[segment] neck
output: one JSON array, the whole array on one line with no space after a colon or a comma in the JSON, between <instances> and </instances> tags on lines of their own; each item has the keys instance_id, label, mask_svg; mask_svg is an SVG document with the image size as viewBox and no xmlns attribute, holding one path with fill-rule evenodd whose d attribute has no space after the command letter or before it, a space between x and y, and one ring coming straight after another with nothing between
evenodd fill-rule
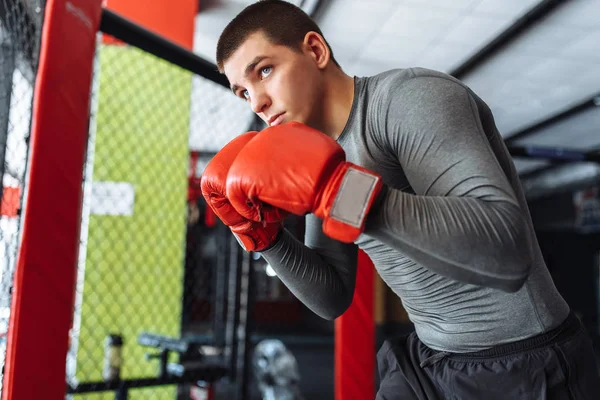
<instances>
[{"instance_id":1,"label":"neck","mask_svg":"<svg viewBox=\"0 0 600 400\"><path fill-rule=\"evenodd\" d=\"M339 137L347 123L351 110L354 98L354 78L348 75L338 68L331 68L331 70L324 72L328 75L325 80L326 84L324 88L323 97L323 110L320 116L321 123L318 129L334 139Z\"/></svg>"}]
</instances>

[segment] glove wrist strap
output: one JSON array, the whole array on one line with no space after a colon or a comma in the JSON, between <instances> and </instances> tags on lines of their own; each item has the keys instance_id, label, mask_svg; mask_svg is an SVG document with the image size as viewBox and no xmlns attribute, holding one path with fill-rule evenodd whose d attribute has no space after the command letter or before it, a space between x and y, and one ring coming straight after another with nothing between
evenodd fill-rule
<instances>
[{"instance_id":1,"label":"glove wrist strap","mask_svg":"<svg viewBox=\"0 0 600 400\"><path fill-rule=\"evenodd\" d=\"M334 179L334 185L337 180L337 188L324 216L324 232L333 238L345 242L354 242L363 231L367 216L375 199L382 188L383 184L380 176L364 168L347 162L345 166L341 171L341 179Z\"/></svg>"},{"instance_id":2,"label":"glove wrist strap","mask_svg":"<svg viewBox=\"0 0 600 400\"><path fill-rule=\"evenodd\" d=\"M236 228L231 228L231 230L238 242L245 251L250 252L260 252L272 246L277 240L283 227L282 223L272 223L262 228L257 222L251 231L245 232L236 231Z\"/></svg>"}]
</instances>

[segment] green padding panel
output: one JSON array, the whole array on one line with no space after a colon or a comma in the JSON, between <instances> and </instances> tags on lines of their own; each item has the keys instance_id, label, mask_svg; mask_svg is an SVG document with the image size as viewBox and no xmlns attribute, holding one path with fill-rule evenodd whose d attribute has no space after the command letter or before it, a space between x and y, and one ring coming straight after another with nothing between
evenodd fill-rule
<instances>
[{"instance_id":1,"label":"green padding panel","mask_svg":"<svg viewBox=\"0 0 600 400\"><path fill-rule=\"evenodd\" d=\"M99 51L100 72L93 182L128 182L136 189L133 215L90 215L83 291L81 303L81 325L78 340L76 376L80 382L101 381L105 337L112 332L124 337L122 378L156 377L158 360L145 360L144 354L154 350L137 345L138 333L145 331L178 337L180 333L181 307L185 237L189 122L192 74L132 47L105 45ZM131 391L128 399L175 399L175 387ZM81 395L86 399L114 399L114 392L95 395ZM117 208L120 198L109 198Z\"/></svg>"}]
</instances>

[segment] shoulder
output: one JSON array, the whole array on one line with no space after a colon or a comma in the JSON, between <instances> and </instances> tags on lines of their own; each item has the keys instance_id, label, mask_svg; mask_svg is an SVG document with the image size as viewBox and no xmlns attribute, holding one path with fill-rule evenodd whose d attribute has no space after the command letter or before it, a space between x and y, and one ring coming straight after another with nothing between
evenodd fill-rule
<instances>
[{"instance_id":1,"label":"shoulder","mask_svg":"<svg viewBox=\"0 0 600 400\"><path fill-rule=\"evenodd\" d=\"M413 68L390 70L364 79L364 90L367 95L367 116L368 126L382 148L388 143L392 143L396 146L400 145L400 141L408 135L416 134L421 131L425 120L443 120L449 115L462 115L466 112L472 113L471 102L469 93L471 92L465 84L448 74L438 71L417 67Z\"/></svg>"},{"instance_id":2,"label":"shoulder","mask_svg":"<svg viewBox=\"0 0 600 400\"><path fill-rule=\"evenodd\" d=\"M367 91L371 93L371 98L381 106L388 106L392 103L396 104L404 102L413 104L422 100L426 100L434 96L438 96L445 97L454 95L458 93L465 94L469 89L464 83L448 74L439 71L417 67L403 69L395 69L383 72L366 78Z\"/></svg>"}]
</instances>

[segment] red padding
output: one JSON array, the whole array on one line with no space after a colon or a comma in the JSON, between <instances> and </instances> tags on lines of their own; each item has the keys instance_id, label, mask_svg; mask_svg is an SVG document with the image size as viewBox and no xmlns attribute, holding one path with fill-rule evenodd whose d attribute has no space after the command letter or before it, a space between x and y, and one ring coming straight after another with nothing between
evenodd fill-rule
<instances>
[{"instance_id":1,"label":"red padding","mask_svg":"<svg viewBox=\"0 0 600 400\"><path fill-rule=\"evenodd\" d=\"M359 251L356 285L353 301L349 309L335 321L335 400L372 400L375 396L374 382L375 366L375 333L374 310L374 268L370 259L363 251Z\"/></svg>"},{"instance_id":2,"label":"red padding","mask_svg":"<svg viewBox=\"0 0 600 400\"><path fill-rule=\"evenodd\" d=\"M176 0L178 1L164 0L138 1L134 0L105 0L105 7L158 34L189 50L193 50L194 26L194 16L198 13L199 0ZM122 44L119 41L104 35L103 42L107 44Z\"/></svg>"},{"instance_id":3,"label":"red padding","mask_svg":"<svg viewBox=\"0 0 600 400\"><path fill-rule=\"evenodd\" d=\"M4 187L2 193L2 197L0 207L0 215L8 217L17 217L20 204L21 190L19 187Z\"/></svg>"},{"instance_id":4,"label":"red padding","mask_svg":"<svg viewBox=\"0 0 600 400\"><path fill-rule=\"evenodd\" d=\"M88 131L89 102L95 44L100 18L102 0L49 0L46 4L39 68L34 95L28 186L23 218L22 243L19 250L14 280L4 381L3 399L65 399L65 376L68 336L73 314L77 259L79 243L83 169Z\"/></svg>"}]
</instances>

